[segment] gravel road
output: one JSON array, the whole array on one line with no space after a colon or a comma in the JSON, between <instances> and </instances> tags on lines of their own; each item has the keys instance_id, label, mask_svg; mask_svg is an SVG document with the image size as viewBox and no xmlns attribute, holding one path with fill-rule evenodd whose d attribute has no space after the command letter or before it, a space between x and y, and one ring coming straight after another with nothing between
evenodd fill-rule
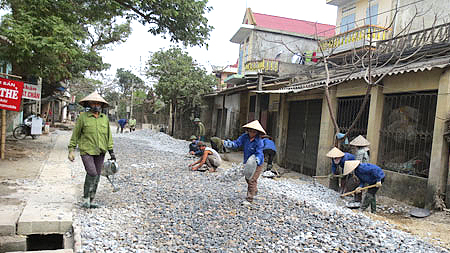
<instances>
[{"instance_id":1,"label":"gravel road","mask_svg":"<svg viewBox=\"0 0 450 253\"><path fill-rule=\"evenodd\" d=\"M189 142L172 138L165 134L148 130L142 130L131 133L114 134L115 150L120 170L114 181L121 190L115 193L106 178L102 178L96 198L101 207L97 209L83 209L78 205L75 210L74 222L81 230L83 252L450 252L446 249L437 247L406 233L392 228L389 224L372 220L362 212L340 207L340 198L336 193L320 185L315 185L307 181L288 179L277 180L260 178L258 185L259 192L254 204L250 206L242 205L246 192L246 184L243 178L236 180L223 180L235 166L227 171L220 169L215 173L203 172L192 172L186 167L194 160L186 156ZM84 179L84 169L79 166L73 169L75 183L81 184Z\"/></svg>"}]
</instances>

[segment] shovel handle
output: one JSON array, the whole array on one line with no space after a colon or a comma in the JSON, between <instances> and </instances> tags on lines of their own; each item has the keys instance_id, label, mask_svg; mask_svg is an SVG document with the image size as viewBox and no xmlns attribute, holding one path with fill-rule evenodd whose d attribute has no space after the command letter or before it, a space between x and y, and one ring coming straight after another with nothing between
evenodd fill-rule
<instances>
[{"instance_id":1,"label":"shovel handle","mask_svg":"<svg viewBox=\"0 0 450 253\"><path fill-rule=\"evenodd\" d=\"M371 185L363 187L360 189L361 191L372 188L377 187L377 186L378 185L374 184L372 185ZM348 192L341 195L341 197L342 197L354 194L355 192L356 194L356 190L354 190L349 192Z\"/></svg>"},{"instance_id":2,"label":"shovel handle","mask_svg":"<svg viewBox=\"0 0 450 253\"><path fill-rule=\"evenodd\" d=\"M330 177L330 176L331 175L331 178L332 177L339 178L343 177L344 176L340 175L331 174L330 175L328 175L318 176L313 176L314 179L321 178L326 178Z\"/></svg>"}]
</instances>

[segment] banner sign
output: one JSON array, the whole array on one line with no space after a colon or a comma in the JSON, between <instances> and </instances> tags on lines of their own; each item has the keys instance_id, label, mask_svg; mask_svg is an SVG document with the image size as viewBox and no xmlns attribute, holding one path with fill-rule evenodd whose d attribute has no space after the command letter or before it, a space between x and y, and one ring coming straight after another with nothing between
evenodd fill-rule
<instances>
[{"instance_id":1,"label":"banner sign","mask_svg":"<svg viewBox=\"0 0 450 253\"><path fill-rule=\"evenodd\" d=\"M41 85L34 85L25 83L24 86L23 90L23 94L22 98L24 98L32 100L36 100L40 101L41 99Z\"/></svg>"},{"instance_id":2,"label":"banner sign","mask_svg":"<svg viewBox=\"0 0 450 253\"><path fill-rule=\"evenodd\" d=\"M23 90L24 83L20 81L11 80L3 78L0 78L0 109L3 109L13 111L20 111L20 107Z\"/></svg>"}]
</instances>

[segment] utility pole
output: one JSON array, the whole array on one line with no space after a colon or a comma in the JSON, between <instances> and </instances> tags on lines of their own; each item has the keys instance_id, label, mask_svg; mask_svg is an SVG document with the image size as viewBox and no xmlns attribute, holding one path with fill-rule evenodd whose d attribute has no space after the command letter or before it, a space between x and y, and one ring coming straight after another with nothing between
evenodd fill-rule
<instances>
[{"instance_id":1,"label":"utility pole","mask_svg":"<svg viewBox=\"0 0 450 253\"><path fill-rule=\"evenodd\" d=\"M130 112L130 119L132 118L133 112L133 82L132 80L131 91L131 97Z\"/></svg>"},{"instance_id":2,"label":"utility pole","mask_svg":"<svg viewBox=\"0 0 450 253\"><path fill-rule=\"evenodd\" d=\"M255 120L260 120L260 114L261 110L260 105L261 101L261 97L260 93L258 93L256 94L255 105ZM263 75L262 73L258 73L258 78L257 91L261 91L262 90L263 80Z\"/></svg>"}]
</instances>

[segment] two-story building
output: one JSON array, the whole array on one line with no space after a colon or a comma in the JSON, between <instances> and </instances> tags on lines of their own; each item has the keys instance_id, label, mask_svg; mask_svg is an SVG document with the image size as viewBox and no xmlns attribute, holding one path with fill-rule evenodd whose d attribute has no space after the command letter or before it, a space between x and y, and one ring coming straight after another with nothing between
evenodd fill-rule
<instances>
[{"instance_id":1,"label":"two-story building","mask_svg":"<svg viewBox=\"0 0 450 253\"><path fill-rule=\"evenodd\" d=\"M278 162L284 166L308 175L325 175L330 173L330 160L325 155L334 144L336 131L347 133L362 106L362 115L348 135L350 140L360 134L366 136L370 143L370 161L386 170L386 178L382 193L395 198L408 201L419 206L431 206L436 196L447 195L446 202L450 204L449 148L444 136L450 108L450 54L447 49L450 45L450 24L446 20L448 11L441 16L432 14L450 8L448 1L436 0L431 11L427 12L423 1L381 0L330 0L326 3L338 6L336 36L321 40L318 51L319 63L312 69L298 69L291 74L289 84L277 89L263 89L254 92L267 95L279 95L279 100L276 141L278 148ZM335 129L330 112L335 116L339 129ZM265 81L262 87L270 87L270 81Z\"/></svg>"},{"instance_id":2,"label":"two-story building","mask_svg":"<svg viewBox=\"0 0 450 253\"><path fill-rule=\"evenodd\" d=\"M248 8L245 13L241 26L231 39L231 42L239 44L239 56L237 68L237 74L229 76L225 81L229 87L212 96L213 115L211 119L211 135L230 138L238 136L242 132L241 125L258 118L269 134L276 135L277 130L276 126L279 95L252 94L248 91L257 89L261 90L263 83L271 80L271 89L281 87L289 83L289 79L283 76L294 73L298 67L303 68L315 61L313 54L314 49L317 48L317 38L326 38L334 35L335 26L257 13ZM274 85L274 80L279 80Z\"/></svg>"}]
</instances>

